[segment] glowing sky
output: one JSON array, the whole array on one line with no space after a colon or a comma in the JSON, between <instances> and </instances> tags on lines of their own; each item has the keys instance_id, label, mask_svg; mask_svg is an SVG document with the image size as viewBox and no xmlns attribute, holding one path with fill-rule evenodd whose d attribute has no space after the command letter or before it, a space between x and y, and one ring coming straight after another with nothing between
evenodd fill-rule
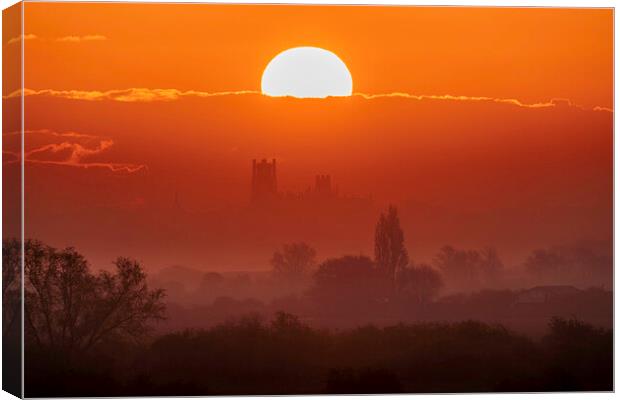
<instances>
[{"instance_id":1,"label":"glowing sky","mask_svg":"<svg viewBox=\"0 0 620 400\"><path fill-rule=\"evenodd\" d=\"M173 263L222 268L263 268L273 250L286 240L308 240L322 256L372 251L372 226L379 208L392 201L400 206L411 253L415 259L428 259L440 245L482 246L492 244L517 259L534 247L586 238L605 239L611 237L613 62L613 12L609 9L256 6L179 4L25 3L25 34L22 38L5 23L3 38L5 60L18 55L22 39L25 46L27 229L30 235L57 245L75 245L101 264L121 254L139 257L155 267ZM233 213L248 202L250 160L277 157L281 189L303 192L318 173L330 173L344 194L374 196L376 208L336 227L312 225L321 221L248 227L248 219ZM354 96L335 99L288 99L260 96L262 72L277 53L298 46L315 46L335 52L346 64L354 80ZM19 165L19 123L7 120L3 132L5 172ZM5 113L17 111L20 85L9 82L3 89ZM178 215L175 198L193 215L185 220Z\"/></svg>"}]
</instances>

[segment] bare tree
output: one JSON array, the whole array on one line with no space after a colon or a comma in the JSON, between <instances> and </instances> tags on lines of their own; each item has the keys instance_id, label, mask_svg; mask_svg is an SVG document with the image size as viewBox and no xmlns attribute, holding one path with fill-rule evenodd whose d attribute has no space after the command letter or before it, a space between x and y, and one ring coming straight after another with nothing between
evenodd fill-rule
<instances>
[{"instance_id":1,"label":"bare tree","mask_svg":"<svg viewBox=\"0 0 620 400\"><path fill-rule=\"evenodd\" d=\"M273 255L271 261L274 273L279 277L295 280L303 277L314 266L316 258L316 251L305 243L301 242L299 243L284 244L281 251L276 251Z\"/></svg>"},{"instance_id":2,"label":"bare tree","mask_svg":"<svg viewBox=\"0 0 620 400\"><path fill-rule=\"evenodd\" d=\"M88 271L87 261L73 249L69 248L61 252L38 241L28 240L25 245L25 288L26 292L25 307L26 334L32 337L39 346L45 346L70 351L75 347L79 347L79 341L83 332L87 330L90 323L88 306L93 307L95 292L95 279Z\"/></svg>"},{"instance_id":3,"label":"bare tree","mask_svg":"<svg viewBox=\"0 0 620 400\"><path fill-rule=\"evenodd\" d=\"M378 268L382 270L391 282L395 285L395 277L399 270L407 266L409 262L408 253L404 245L404 234L400 224L397 209L390 205L386 214L382 213L376 226L375 233L375 262Z\"/></svg>"},{"instance_id":4,"label":"bare tree","mask_svg":"<svg viewBox=\"0 0 620 400\"><path fill-rule=\"evenodd\" d=\"M119 257L114 263L116 267L115 274L104 271L100 273L97 279L97 308L95 314L95 323L85 344L87 348L96 344L104 338L111 335L119 336L124 338L139 339L149 332L149 321L155 319L162 319L165 311L165 306L162 301L164 294L163 289L149 290L146 281L146 276L138 262L127 257Z\"/></svg>"},{"instance_id":5,"label":"bare tree","mask_svg":"<svg viewBox=\"0 0 620 400\"><path fill-rule=\"evenodd\" d=\"M20 277L21 269L21 242L13 238L11 239L4 239L2 243L2 306L3 314L2 318L3 334L3 338L12 329L18 318L20 313L21 281Z\"/></svg>"},{"instance_id":6,"label":"bare tree","mask_svg":"<svg viewBox=\"0 0 620 400\"><path fill-rule=\"evenodd\" d=\"M116 269L114 273L102 272L98 275L92 274L84 257L71 248L57 250L38 241L27 241L25 248L25 283L26 287L25 312L26 332L27 338L41 347L64 351L69 354L75 351L85 351L110 338L138 340L150 330L147 322L163 318L165 307L163 302L164 290L149 290L146 281L146 277L139 263L127 258L118 258L114 263Z\"/></svg>"}]
</instances>

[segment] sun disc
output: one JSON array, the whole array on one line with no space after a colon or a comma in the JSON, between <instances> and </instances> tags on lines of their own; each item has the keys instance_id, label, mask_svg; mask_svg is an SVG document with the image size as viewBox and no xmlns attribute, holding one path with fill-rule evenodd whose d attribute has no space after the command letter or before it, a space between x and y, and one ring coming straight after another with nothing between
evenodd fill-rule
<instances>
[{"instance_id":1,"label":"sun disc","mask_svg":"<svg viewBox=\"0 0 620 400\"><path fill-rule=\"evenodd\" d=\"M269 96L289 96L301 98L324 98L330 96L350 96L352 92L352 77L345 63L335 54L325 49L314 47L296 47L281 52L269 62L262 75L261 88L262 93Z\"/></svg>"}]
</instances>

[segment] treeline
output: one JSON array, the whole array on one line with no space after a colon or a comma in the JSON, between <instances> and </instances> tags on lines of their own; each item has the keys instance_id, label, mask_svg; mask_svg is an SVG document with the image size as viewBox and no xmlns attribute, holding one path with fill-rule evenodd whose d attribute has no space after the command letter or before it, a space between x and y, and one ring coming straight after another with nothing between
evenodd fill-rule
<instances>
[{"instance_id":1,"label":"treeline","mask_svg":"<svg viewBox=\"0 0 620 400\"><path fill-rule=\"evenodd\" d=\"M516 291L537 286L565 285L583 289L595 287L607 291L611 289L613 261L609 242L583 242L551 247L532 251L520 264L507 266L498 251L490 247L479 249L467 249L450 246L443 246L428 263L415 261L411 255L408 266L397 273L400 284L397 288L402 296L408 296L413 304L434 301L441 297L485 290L509 290ZM327 259L320 259L320 253L304 242L291 242L280 247L271 258L272 271L225 273L180 266L169 266L148 276L157 287L165 287L170 301L183 304L209 304L219 297L231 297L237 299L253 298L263 303L294 294L299 295L317 285L318 271L322 269L321 275L330 274L335 279L345 282L374 280L371 275L378 275L380 271L376 270L374 258L366 255L355 254ZM332 268L337 265L344 267L333 273Z\"/></svg>"},{"instance_id":2,"label":"treeline","mask_svg":"<svg viewBox=\"0 0 620 400\"><path fill-rule=\"evenodd\" d=\"M612 263L611 244L603 242L584 242L535 250L518 265L506 266L496 248L466 249L444 245L428 262L421 262L405 248L405 237L396 207L389 207L379 218L374 231L374 254L344 254L340 256L321 259L318 252L306 242L292 242L284 244L274 252L269 261L272 267L270 273L225 273L175 266L168 267L152 275L152 283L166 288L170 302L185 305L208 305L218 298L251 299L261 304L296 296L317 303L321 302L346 308L346 302L350 303L352 308L359 307L361 302L392 304L399 307L416 307L437 301L440 297L487 290L517 290L539 286L575 286L580 289L592 287L608 291L612 281Z\"/></svg>"},{"instance_id":3,"label":"treeline","mask_svg":"<svg viewBox=\"0 0 620 400\"><path fill-rule=\"evenodd\" d=\"M194 313L181 327L209 325L205 328L157 335L156 322L184 314L181 308L164 302L165 291L149 284L141 263L123 256L115 259L112 271L93 272L87 260L73 248L56 249L33 239L25 242L24 303L26 397L72 396L358 393L589 390L612 390L612 331L573 319L553 318L542 341L522 336L504 327L466 319L500 320L507 309L524 311L527 319L544 309L569 304L569 316L576 307L586 312L593 307L610 316L611 293L600 289L587 291L574 290L542 305L536 299L538 292L526 293L525 301L536 300L531 308L513 307L522 300L522 293L494 290L437 298L445 282L490 281L501 275L504 267L495 250L467 251L445 247L430 266L411 261L395 207L390 207L379 219L375 229L374 256L346 255L317 262L315 250L305 243L286 244L272 256L273 279L278 285L303 288L297 294L272 300L268 306L256 299L238 300L219 296L204 312ZM3 240L3 337L16 329L20 292L21 242L8 239ZM591 253L558 249L534 254L528 262L532 271L555 271L566 266L581 272L591 260ZM350 322L344 330L321 330L326 320ZM213 286L223 284L218 275L204 275ZM420 323L437 319L460 321L451 323ZM601 257L597 262L606 266L607 258ZM271 321L262 319L275 314Z\"/></svg>"},{"instance_id":4,"label":"treeline","mask_svg":"<svg viewBox=\"0 0 620 400\"><path fill-rule=\"evenodd\" d=\"M32 240L26 242L25 277L25 357L26 395L30 397L75 396L348 393L592 390L612 390L612 331L571 319L553 318L544 339L538 340L519 335L501 326L472 321L445 323L390 324L378 326L361 322L359 327L340 331L319 329L289 313L280 312L268 322L256 315L233 319L204 330L189 330L156 336L152 329L155 322L165 317L162 291L148 287L146 275L137 261L122 257L115 260L113 272L93 273L84 257L71 248L60 250ZM401 292L389 269L377 268L375 262L364 256L327 260L316 276L319 309L344 315L353 310L366 316L386 317L400 303L408 313L413 307L402 301ZM4 267L19 268L19 242L6 239L3 243ZM19 295L19 273L3 268L3 296ZM466 301L496 304L498 298L474 297ZM14 320L9 310L5 309L4 323ZM343 271L354 280L340 280ZM229 317L235 313L220 304ZM198 317L207 320L212 318L206 314Z\"/></svg>"},{"instance_id":5,"label":"treeline","mask_svg":"<svg viewBox=\"0 0 620 400\"><path fill-rule=\"evenodd\" d=\"M470 319L491 323L500 323L518 332L538 338L545 333L548 320L553 316L578 319L596 326L611 327L613 322L613 294L609 291L594 288L555 296L543 302L527 302L531 290L484 290L466 294L458 294L441 297L431 303L422 303L404 298L389 302L383 302L364 297L362 291L343 293L341 297L314 297L310 295L292 295L267 301L249 298L218 297L208 304L190 306L173 303L168 304L168 319L158 325L158 332L164 333L189 327L208 328L222 323L231 318L236 318L252 313L267 317L278 311L282 311L296 315L313 326L334 329L346 329L369 323L385 326L400 322L413 323L424 321L458 321Z\"/></svg>"},{"instance_id":6,"label":"treeline","mask_svg":"<svg viewBox=\"0 0 620 400\"><path fill-rule=\"evenodd\" d=\"M518 290L507 290L507 270L497 251L492 246L479 250L464 250L444 245L429 264L414 262L405 246L405 238L396 207L390 206L380 217L375 227L374 258L364 255L347 255L327 259L317 264L315 250L304 242L287 244L275 252L271 260L274 278L286 286L306 280L308 289L282 302L290 304L286 309L296 314L309 313L317 317L329 315L336 317L363 315L371 322L381 317L411 319L413 313L428 319L428 311L444 311L446 302L455 305L474 305L476 301L470 301L469 297L485 298L488 304L477 304L479 310L488 311L489 316L496 317L495 306L504 306L504 315L510 306L521 301ZM542 297L539 306L545 308L558 300L571 302L576 297L588 304L602 300L603 304L612 300L600 286L584 292L565 283L578 281L581 287L587 287L594 281L610 284L612 261L605 246L596 250L588 245L575 246L558 246L543 250L536 250L525 261L523 268L538 284L553 286L541 289ZM440 314L452 320L448 310ZM548 300L546 291L553 292Z\"/></svg>"},{"instance_id":7,"label":"treeline","mask_svg":"<svg viewBox=\"0 0 620 400\"><path fill-rule=\"evenodd\" d=\"M278 313L271 321L264 321L254 315L231 321L206 330L188 330L162 336L142 346L110 342L70 363L63 358L31 353L26 362L26 396L234 395L350 393L418 393L447 392L612 390L613 343L611 331L593 327L575 320L552 319L547 334L540 342L518 335L500 326L472 321L408 325L402 324L381 328L370 325L338 332L313 329L291 314Z\"/></svg>"},{"instance_id":8,"label":"treeline","mask_svg":"<svg viewBox=\"0 0 620 400\"><path fill-rule=\"evenodd\" d=\"M451 246L443 246L429 263L417 262L411 258L405 246L405 235L401 225L397 209L391 205L385 213L381 214L375 228L374 257L356 254L327 259L317 264L317 251L304 242L286 244L274 253L271 261L274 277L292 283L310 277L315 291L330 285L343 289L350 287L374 287L375 291L382 292L380 296L391 298L406 297L421 303L433 300L442 291L447 293L466 292L494 288L510 288L534 285L576 285L581 287L600 286L611 287L613 261L610 243L596 242L583 242L534 250L522 264L507 269L496 248L490 247L479 249L461 249Z\"/></svg>"}]
</instances>

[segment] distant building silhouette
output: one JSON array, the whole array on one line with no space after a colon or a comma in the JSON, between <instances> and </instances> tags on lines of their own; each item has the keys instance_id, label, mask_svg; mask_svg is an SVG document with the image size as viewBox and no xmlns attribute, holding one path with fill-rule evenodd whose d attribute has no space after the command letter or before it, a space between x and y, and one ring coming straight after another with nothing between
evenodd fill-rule
<instances>
[{"instance_id":1,"label":"distant building silhouette","mask_svg":"<svg viewBox=\"0 0 620 400\"><path fill-rule=\"evenodd\" d=\"M341 196L336 185L335 186L330 174L321 174L315 175L314 185L308 186L306 190L297 192L289 191L278 192L277 180L276 159L269 161L265 159L260 160L254 159L252 163L251 202L256 205L267 206L287 207L296 206L305 206L313 208L340 204L367 203L371 200L370 197L349 196Z\"/></svg>"},{"instance_id":2,"label":"distant building silhouette","mask_svg":"<svg viewBox=\"0 0 620 400\"><path fill-rule=\"evenodd\" d=\"M337 193L335 189L332 185L331 176L329 175L317 175L315 179L315 186L313 192L313 196L323 199L328 199L336 197Z\"/></svg>"},{"instance_id":3,"label":"distant building silhouette","mask_svg":"<svg viewBox=\"0 0 620 400\"><path fill-rule=\"evenodd\" d=\"M276 165L276 161L274 158L271 163L264 159L259 162L255 159L253 160L252 179L252 189L251 198L253 202L258 202L275 199L278 195L277 188Z\"/></svg>"},{"instance_id":4,"label":"distant building silhouette","mask_svg":"<svg viewBox=\"0 0 620 400\"><path fill-rule=\"evenodd\" d=\"M180 203L179 195L178 191L175 191L174 198L173 208L176 210L182 210L181 201Z\"/></svg>"}]
</instances>

